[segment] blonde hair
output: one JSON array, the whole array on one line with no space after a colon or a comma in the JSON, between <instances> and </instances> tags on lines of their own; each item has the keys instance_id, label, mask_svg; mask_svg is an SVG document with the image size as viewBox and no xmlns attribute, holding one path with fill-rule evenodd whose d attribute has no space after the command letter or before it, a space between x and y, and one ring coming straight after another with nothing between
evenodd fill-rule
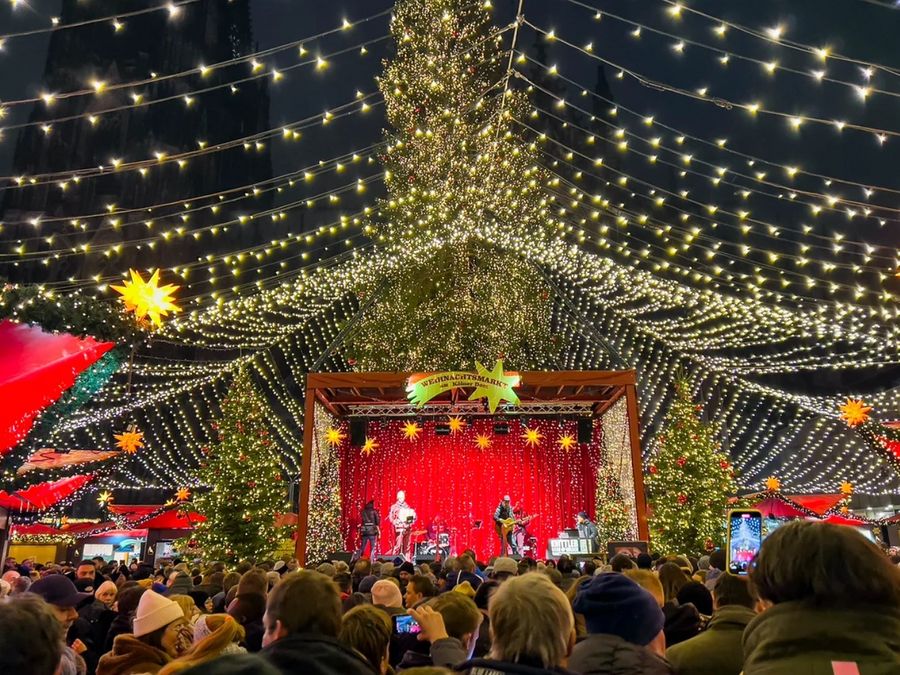
<instances>
[{"instance_id":1,"label":"blonde hair","mask_svg":"<svg viewBox=\"0 0 900 675\"><path fill-rule=\"evenodd\" d=\"M492 643L490 657L498 660L517 662L526 657L539 660L543 668L552 668L562 665L567 657L574 630L574 618L570 604L564 593L544 575L534 573L508 579L492 596L489 603L489 614Z\"/></svg>"},{"instance_id":2,"label":"blonde hair","mask_svg":"<svg viewBox=\"0 0 900 675\"><path fill-rule=\"evenodd\" d=\"M180 657L170 662L159 671L159 675L172 675L215 659L219 657L231 644L236 643L244 639L245 633L244 629L232 616L225 614L214 614L203 617L210 633L201 640L193 645L190 650Z\"/></svg>"},{"instance_id":3,"label":"blonde hair","mask_svg":"<svg viewBox=\"0 0 900 675\"><path fill-rule=\"evenodd\" d=\"M661 608L665 603L665 597L663 587L659 579L656 574L649 570L639 569L630 569L623 572L624 575L628 577L651 594L656 600Z\"/></svg>"},{"instance_id":4,"label":"blonde hair","mask_svg":"<svg viewBox=\"0 0 900 675\"><path fill-rule=\"evenodd\" d=\"M187 595L181 594L175 594L167 597L177 603L183 612L185 618L189 623L193 623L194 613L197 608L196 604L193 598Z\"/></svg>"}]
</instances>

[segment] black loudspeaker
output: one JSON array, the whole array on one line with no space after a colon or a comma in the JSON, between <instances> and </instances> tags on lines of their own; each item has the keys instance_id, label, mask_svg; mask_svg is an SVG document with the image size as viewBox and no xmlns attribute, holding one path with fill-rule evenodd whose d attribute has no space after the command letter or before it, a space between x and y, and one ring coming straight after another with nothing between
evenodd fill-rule
<instances>
[{"instance_id":1,"label":"black loudspeaker","mask_svg":"<svg viewBox=\"0 0 900 675\"><path fill-rule=\"evenodd\" d=\"M349 551L336 551L334 552L330 552L326 555L326 559L332 562L336 562L341 561L350 564L353 556L353 553Z\"/></svg>"},{"instance_id":2,"label":"black loudspeaker","mask_svg":"<svg viewBox=\"0 0 900 675\"><path fill-rule=\"evenodd\" d=\"M450 435L451 430L449 424L439 423L434 426L434 432L436 436L446 436Z\"/></svg>"},{"instance_id":3,"label":"black loudspeaker","mask_svg":"<svg viewBox=\"0 0 900 675\"><path fill-rule=\"evenodd\" d=\"M593 439L593 418L580 418L577 422L577 441L581 444L590 444Z\"/></svg>"},{"instance_id":4,"label":"black loudspeaker","mask_svg":"<svg viewBox=\"0 0 900 675\"><path fill-rule=\"evenodd\" d=\"M367 433L367 420L364 418L350 418L350 440L352 446L361 446L365 444Z\"/></svg>"}]
</instances>

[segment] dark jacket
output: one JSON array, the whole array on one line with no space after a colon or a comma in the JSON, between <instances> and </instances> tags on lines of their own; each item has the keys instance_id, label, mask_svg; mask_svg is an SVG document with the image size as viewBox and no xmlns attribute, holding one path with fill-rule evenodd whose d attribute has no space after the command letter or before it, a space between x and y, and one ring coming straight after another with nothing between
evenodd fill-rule
<instances>
[{"instance_id":1,"label":"dark jacket","mask_svg":"<svg viewBox=\"0 0 900 675\"><path fill-rule=\"evenodd\" d=\"M770 608L752 620L743 633L744 675L833 675L832 662L849 662L857 664L860 675L895 675L900 672L900 608L881 606L848 607L836 609L812 607L804 603L786 602Z\"/></svg>"},{"instance_id":2,"label":"dark jacket","mask_svg":"<svg viewBox=\"0 0 900 675\"><path fill-rule=\"evenodd\" d=\"M677 675L740 675L743 668L742 636L745 628L756 615L752 609L738 605L728 605L721 608L714 613L705 631L693 638L670 647L667 651L666 655Z\"/></svg>"},{"instance_id":3,"label":"dark jacket","mask_svg":"<svg viewBox=\"0 0 900 675\"><path fill-rule=\"evenodd\" d=\"M575 645L569 660L569 668L583 675L672 675L673 671L667 661L661 658L644 647L630 643L618 636L609 634L591 634Z\"/></svg>"},{"instance_id":4,"label":"dark jacket","mask_svg":"<svg viewBox=\"0 0 900 675\"><path fill-rule=\"evenodd\" d=\"M373 536L378 534L381 520L380 515L373 505L367 504L361 514L361 536Z\"/></svg>"},{"instance_id":5,"label":"dark jacket","mask_svg":"<svg viewBox=\"0 0 900 675\"><path fill-rule=\"evenodd\" d=\"M701 617L695 606L689 603L680 605L676 602L668 602L662 607L665 618L664 630L667 646L671 646L697 636L701 629Z\"/></svg>"},{"instance_id":6,"label":"dark jacket","mask_svg":"<svg viewBox=\"0 0 900 675\"><path fill-rule=\"evenodd\" d=\"M589 539L593 541L597 539L599 535L598 530L595 524L589 520L585 520L584 522L577 525L577 528L580 538Z\"/></svg>"},{"instance_id":7,"label":"dark jacket","mask_svg":"<svg viewBox=\"0 0 900 675\"><path fill-rule=\"evenodd\" d=\"M260 652L263 657L287 675L302 673L309 675L373 675L374 670L359 654L351 650L333 638L316 634L295 634L280 639L271 644Z\"/></svg>"},{"instance_id":8,"label":"dark jacket","mask_svg":"<svg viewBox=\"0 0 900 675\"><path fill-rule=\"evenodd\" d=\"M469 582L473 589L478 590L477 589L483 581L478 575L472 572L461 571L448 574L446 590L449 591L465 581L469 581Z\"/></svg>"},{"instance_id":9,"label":"dark jacket","mask_svg":"<svg viewBox=\"0 0 900 675\"><path fill-rule=\"evenodd\" d=\"M577 675L572 671L560 668L546 669L538 665L523 663L506 662L489 659L473 659L455 667L454 670L472 675L501 675L505 674L516 675Z\"/></svg>"},{"instance_id":10,"label":"dark jacket","mask_svg":"<svg viewBox=\"0 0 900 675\"><path fill-rule=\"evenodd\" d=\"M466 649L458 639L449 637L431 644L427 653L423 653L416 651L407 651L396 668L397 672L417 667L440 667L451 668L466 661L467 657Z\"/></svg>"}]
</instances>

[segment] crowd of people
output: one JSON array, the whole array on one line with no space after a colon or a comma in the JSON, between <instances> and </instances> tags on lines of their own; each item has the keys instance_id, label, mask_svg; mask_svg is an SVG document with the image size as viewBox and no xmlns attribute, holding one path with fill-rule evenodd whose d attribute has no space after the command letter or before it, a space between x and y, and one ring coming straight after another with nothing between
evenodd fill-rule
<instances>
[{"instance_id":1,"label":"crowd of people","mask_svg":"<svg viewBox=\"0 0 900 675\"><path fill-rule=\"evenodd\" d=\"M357 560L354 564L326 561L304 570L293 560L242 562L232 567L220 562L170 561L156 568L139 562L126 566L96 558L76 565L37 565L7 560L0 587L0 655L4 675L115 675L208 673L359 675L468 673L472 675L575 673L586 675L892 675L900 674L900 566L856 531L828 524L797 521L779 528L766 539L747 577L728 574L722 552L698 558L674 555L617 556L612 559L541 561L503 557L480 562L471 550L438 563Z\"/></svg>"}]
</instances>

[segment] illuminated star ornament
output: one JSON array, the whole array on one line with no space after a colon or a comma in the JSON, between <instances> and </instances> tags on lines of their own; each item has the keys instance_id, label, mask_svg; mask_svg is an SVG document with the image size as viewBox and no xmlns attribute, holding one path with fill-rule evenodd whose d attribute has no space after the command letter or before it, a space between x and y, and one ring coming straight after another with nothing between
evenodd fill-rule
<instances>
[{"instance_id":1,"label":"illuminated star ornament","mask_svg":"<svg viewBox=\"0 0 900 675\"><path fill-rule=\"evenodd\" d=\"M99 495L97 499L98 503L103 506L114 500L111 492L104 490Z\"/></svg>"},{"instance_id":2,"label":"illuminated star ornament","mask_svg":"<svg viewBox=\"0 0 900 675\"><path fill-rule=\"evenodd\" d=\"M407 440L416 440L421 432L422 432L422 428L415 422L408 422L404 424L403 431L404 435Z\"/></svg>"},{"instance_id":3,"label":"illuminated star ornament","mask_svg":"<svg viewBox=\"0 0 900 675\"><path fill-rule=\"evenodd\" d=\"M522 434L522 438L527 446L536 447L541 443L543 436L538 429L526 428Z\"/></svg>"},{"instance_id":4,"label":"illuminated star ornament","mask_svg":"<svg viewBox=\"0 0 900 675\"><path fill-rule=\"evenodd\" d=\"M570 434L565 434L559 438L557 442L559 446L563 451L568 452L576 445L576 439Z\"/></svg>"},{"instance_id":5,"label":"illuminated star ornament","mask_svg":"<svg viewBox=\"0 0 900 675\"><path fill-rule=\"evenodd\" d=\"M140 273L130 269L131 280L127 280L120 286L111 285L111 288L121 294L126 310L134 313L139 322L147 316L156 327L160 327L163 319L169 312L178 312L182 310L174 302L174 293L179 287L171 284L159 286L159 270L154 271L150 278L145 282Z\"/></svg>"},{"instance_id":6,"label":"illuminated star ornament","mask_svg":"<svg viewBox=\"0 0 900 675\"><path fill-rule=\"evenodd\" d=\"M868 406L861 400L848 398L845 404L840 407L841 412L841 416L848 426L854 427L866 423L869 419L869 413L873 408Z\"/></svg>"},{"instance_id":7,"label":"illuminated star ornament","mask_svg":"<svg viewBox=\"0 0 900 675\"><path fill-rule=\"evenodd\" d=\"M779 479L775 477L769 476L765 482L766 490L772 492L779 491L781 487L781 483Z\"/></svg>"},{"instance_id":8,"label":"illuminated star ornament","mask_svg":"<svg viewBox=\"0 0 900 675\"><path fill-rule=\"evenodd\" d=\"M840 492L844 495L850 496L853 492L853 485L846 481L841 484L840 488Z\"/></svg>"},{"instance_id":9,"label":"illuminated star ornament","mask_svg":"<svg viewBox=\"0 0 900 675\"><path fill-rule=\"evenodd\" d=\"M377 441L372 438L366 437L363 445L361 449L361 455L367 456L371 455L378 449L379 445Z\"/></svg>"},{"instance_id":10,"label":"illuminated star ornament","mask_svg":"<svg viewBox=\"0 0 900 675\"><path fill-rule=\"evenodd\" d=\"M190 490L186 487L182 487L177 490L175 497L176 497L176 501L180 502L189 500L191 494Z\"/></svg>"},{"instance_id":11,"label":"illuminated star ornament","mask_svg":"<svg viewBox=\"0 0 900 675\"><path fill-rule=\"evenodd\" d=\"M451 434L455 434L461 431L465 426L465 422L462 417L458 416L450 416L448 419L448 423L450 430Z\"/></svg>"},{"instance_id":12,"label":"illuminated star ornament","mask_svg":"<svg viewBox=\"0 0 900 675\"><path fill-rule=\"evenodd\" d=\"M488 435L484 434L478 434L476 438L476 445L479 449L484 450L490 448L491 444L491 439Z\"/></svg>"},{"instance_id":13,"label":"illuminated star ornament","mask_svg":"<svg viewBox=\"0 0 900 675\"><path fill-rule=\"evenodd\" d=\"M491 385L478 386L469 397L469 401L486 397L490 413L495 411L501 400L506 401L514 405L518 405L520 399L512 389L520 384L520 375L505 375L502 360L497 360L493 370L489 371L476 361L476 370L479 376L490 379L497 384Z\"/></svg>"},{"instance_id":14,"label":"illuminated star ornament","mask_svg":"<svg viewBox=\"0 0 900 675\"><path fill-rule=\"evenodd\" d=\"M339 428L331 427L326 432L326 440L329 445L333 447L337 447L343 442L345 435Z\"/></svg>"},{"instance_id":15,"label":"illuminated star ornament","mask_svg":"<svg viewBox=\"0 0 900 675\"><path fill-rule=\"evenodd\" d=\"M121 450L129 454L134 454L144 446L143 437L143 433L135 427L131 426L125 432L113 435L116 440L116 446Z\"/></svg>"}]
</instances>

